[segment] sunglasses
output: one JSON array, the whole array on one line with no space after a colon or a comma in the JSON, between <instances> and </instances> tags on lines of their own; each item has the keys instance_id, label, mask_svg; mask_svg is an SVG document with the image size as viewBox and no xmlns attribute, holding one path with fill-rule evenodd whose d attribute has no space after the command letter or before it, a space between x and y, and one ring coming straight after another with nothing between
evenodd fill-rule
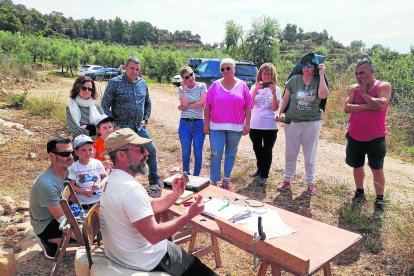
<instances>
[{"instance_id":1,"label":"sunglasses","mask_svg":"<svg viewBox=\"0 0 414 276\"><path fill-rule=\"evenodd\" d=\"M307 68L312 68L313 66L313 65L309 63L307 64L301 64L300 66L302 69L306 67Z\"/></svg>"},{"instance_id":2,"label":"sunglasses","mask_svg":"<svg viewBox=\"0 0 414 276\"><path fill-rule=\"evenodd\" d=\"M187 80L191 77L193 77L194 73L193 72L183 78L185 79L186 80Z\"/></svg>"},{"instance_id":3,"label":"sunglasses","mask_svg":"<svg viewBox=\"0 0 414 276\"><path fill-rule=\"evenodd\" d=\"M93 88L85 87L87 86L83 86L82 85L81 90L86 91L88 91L93 92Z\"/></svg>"},{"instance_id":4,"label":"sunglasses","mask_svg":"<svg viewBox=\"0 0 414 276\"><path fill-rule=\"evenodd\" d=\"M62 157L69 157L71 155L73 156L74 155L74 151L65 152L67 151L63 152L51 152L54 153L56 155L58 155Z\"/></svg>"},{"instance_id":5,"label":"sunglasses","mask_svg":"<svg viewBox=\"0 0 414 276\"><path fill-rule=\"evenodd\" d=\"M358 58L357 63L364 62L372 62L367 58L361 58L363 59L359 59Z\"/></svg>"},{"instance_id":6,"label":"sunglasses","mask_svg":"<svg viewBox=\"0 0 414 276\"><path fill-rule=\"evenodd\" d=\"M229 67L226 67L224 68L224 67L219 69L221 70L219 71L224 72L225 70L229 71L233 68Z\"/></svg>"},{"instance_id":7,"label":"sunglasses","mask_svg":"<svg viewBox=\"0 0 414 276\"><path fill-rule=\"evenodd\" d=\"M133 150L138 151L138 149L140 153L143 154L145 153L145 147L141 146L137 147L139 148L131 147L126 148L118 150L121 151L129 151Z\"/></svg>"}]
</instances>

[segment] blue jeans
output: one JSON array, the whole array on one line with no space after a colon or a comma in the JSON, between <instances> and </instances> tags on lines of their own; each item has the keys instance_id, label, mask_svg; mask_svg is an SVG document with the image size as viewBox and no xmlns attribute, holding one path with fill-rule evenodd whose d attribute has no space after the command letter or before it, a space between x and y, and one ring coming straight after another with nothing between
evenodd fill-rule
<instances>
[{"instance_id":1,"label":"blue jeans","mask_svg":"<svg viewBox=\"0 0 414 276\"><path fill-rule=\"evenodd\" d=\"M149 169L149 173L148 177L150 185L154 184L158 184L160 180L158 173L157 166L156 151L156 147L153 141L151 143L144 145L149 154L148 153L148 158L147 162ZM145 126L139 130L138 129L137 134L142 137L151 139L151 137Z\"/></svg>"},{"instance_id":2,"label":"blue jeans","mask_svg":"<svg viewBox=\"0 0 414 276\"><path fill-rule=\"evenodd\" d=\"M203 130L204 120L202 119L194 121L188 121L184 119L180 119L180 122L178 132L182 150L182 158L183 170L189 174L190 174L190 165L191 145L193 145L194 159L194 167L193 176L199 176L202 164L202 154L205 137Z\"/></svg>"},{"instance_id":3,"label":"blue jeans","mask_svg":"<svg viewBox=\"0 0 414 276\"><path fill-rule=\"evenodd\" d=\"M210 130L210 149L211 153L210 164L210 179L214 182L221 180L221 162L223 151L225 155L224 160L224 177L229 178L234 164L235 158L237 151L239 142L242 136L242 132L233 131L225 130Z\"/></svg>"}]
</instances>

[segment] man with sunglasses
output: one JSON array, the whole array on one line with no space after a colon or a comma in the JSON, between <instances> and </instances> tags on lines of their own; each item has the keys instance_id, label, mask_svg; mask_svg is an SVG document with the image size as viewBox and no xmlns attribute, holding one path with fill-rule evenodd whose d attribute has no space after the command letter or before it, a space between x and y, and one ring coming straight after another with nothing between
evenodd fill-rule
<instances>
[{"instance_id":1,"label":"man with sunglasses","mask_svg":"<svg viewBox=\"0 0 414 276\"><path fill-rule=\"evenodd\" d=\"M204 202L202 196L196 197L193 204L189 208L187 213L170 221L159 223L155 220L155 215L166 211L179 197L184 191L187 181L185 177L175 178L172 183L173 191L159 198L150 198L144 188L135 178L139 174L147 174L147 168L146 160L149 153L144 146L151 143L151 139L141 137L129 128L124 128L111 133L104 142L104 146L108 150L101 155L108 153L114 165L111 173L101 195L100 206L100 221L106 256L120 264L130 268L145 271L164 271L172 275L217 275L196 257L186 252L168 239L176 232L190 222L193 217L201 213L204 208Z\"/></svg>"},{"instance_id":2,"label":"man with sunglasses","mask_svg":"<svg viewBox=\"0 0 414 276\"><path fill-rule=\"evenodd\" d=\"M353 210L366 201L363 184L365 175L364 170L365 157L367 154L368 160L368 164L372 171L376 196L374 215L375 218L380 217L384 210L384 205L383 200L385 180L383 169L384 159L386 152L386 117L387 109L391 96L392 89L391 84L385 81L375 79L374 72L374 65L368 58L358 59L355 69L355 75L358 83L350 86L348 92L348 96L345 102L344 111L350 114L348 131L346 136L348 141L346 149L346 163L353 168L353 172L356 190L352 203Z\"/></svg>"},{"instance_id":3,"label":"man with sunglasses","mask_svg":"<svg viewBox=\"0 0 414 276\"><path fill-rule=\"evenodd\" d=\"M127 60L124 67L125 73L114 78L109 81L104 93L103 99L101 104L106 115L114 118L115 126L121 128L129 128L135 131L140 137L151 138L150 134L146 128L151 112L151 103L149 95L148 87L144 79L140 78L141 61L132 55ZM160 190L157 186L163 186L158 173L156 155L156 145L152 142L144 145L149 154L148 157L149 174L148 176L150 185L158 185L153 187L149 192L155 196L159 196Z\"/></svg>"},{"instance_id":4,"label":"man with sunglasses","mask_svg":"<svg viewBox=\"0 0 414 276\"><path fill-rule=\"evenodd\" d=\"M67 171L73 162L73 151L71 139L58 137L50 140L47 144L47 152L51 161L50 167L37 178L32 186L30 195L29 206L29 211L31 220L31 224L35 233L39 238L46 258L53 259L56 253L57 245L60 241L63 232L59 228L59 224L65 217L63 211L60 206L60 200L64 187L64 182L67 176Z\"/></svg>"}]
</instances>

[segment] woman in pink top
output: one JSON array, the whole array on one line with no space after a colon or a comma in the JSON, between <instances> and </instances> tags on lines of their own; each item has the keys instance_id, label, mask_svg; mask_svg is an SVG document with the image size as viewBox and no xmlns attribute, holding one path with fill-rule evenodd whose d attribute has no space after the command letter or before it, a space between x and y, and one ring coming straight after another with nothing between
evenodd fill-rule
<instances>
[{"instance_id":1,"label":"woman in pink top","mask_svg":"<svg viewBox=\"0 0 414 276\"><path fill-rule=\"evenodd\" d=\"M220 70L223 77L212 84L207 93L204 112L205 121L204 122L204 133L210 134L210 177L212 185L217 185L221 177L221 160L224 151L224 177L222 181L222 187L225 189L230 189L230 175L233 167L238 146L241 136L249 134L252 102L248 87L245 82L235 77L235 60L228 58L221 60L220 66Z\"/></svg>"}]
</instances>

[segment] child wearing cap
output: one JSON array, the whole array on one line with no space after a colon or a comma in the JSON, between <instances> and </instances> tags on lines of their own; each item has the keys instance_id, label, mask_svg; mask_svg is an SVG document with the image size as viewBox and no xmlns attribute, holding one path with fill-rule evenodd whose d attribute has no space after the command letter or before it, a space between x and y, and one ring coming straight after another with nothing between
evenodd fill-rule
<instances>
[{"instance_id":1,"label":"child wearing cap","mask_svg":"<svg viewBox=\"0 0 414 276\"><path fill-rule=\"evenodd\" d=\"M93 155L93 141L89 136L82 134L75 138L73 142L75 153L79 158L79 160L73 163L69 170L68 178L72 187L76 193L83 210L89 209L95 203L99 202L102 189L102 185L101 180L107 176L102 162L92 157Z\"/></svg>"},{"instance_id":2,"label":"child wearing cap","mask_svg":"<svg viewBox=\"0 0 414 276\"><path fill-rule=\"evenodd\" d=\"M93 144L93 148L95 149L95 153L94 158L100 160L103 164L106 170L109 172L113 165L111 160L106 160L105 157L101 157L100 155L106 150L104 146L104 141L108 136L110 134L114 131L114 127L113 123L115 119L104 114L99 117L98 118L95 122L97 132L97 136L98 135Z\"/></svg>"}]
</instances>

